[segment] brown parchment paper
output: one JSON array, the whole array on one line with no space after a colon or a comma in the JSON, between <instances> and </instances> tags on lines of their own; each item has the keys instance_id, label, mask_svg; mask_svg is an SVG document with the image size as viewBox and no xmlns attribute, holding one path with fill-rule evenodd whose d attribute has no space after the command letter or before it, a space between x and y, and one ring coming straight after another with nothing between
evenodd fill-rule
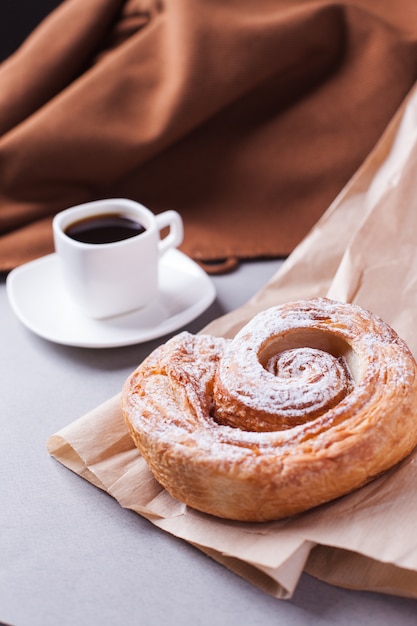
<instances>
[{"instance_id":1,"label":"brown parchment paper","mask_svg":"<svg viewBox=\"0 0 417 626\"><path fill-rule=\"evenodd\" d=\"M173 500L157 483L132 443L125 427L116 396L50 437L47 444L50 454L70 469L110 494L124 507L134 510L162 529L190 543L262 589L279 598L291 598L303 570L329 583L354 589L369 590L417 598L417 503L414 496L417 485L417 452L380 478L352 494L300 516L273 523L251 524L224 521L196 512ZM243 307L211 323L203 332L231 336L258 311L281 302L320 295L359 303L380 315L397 330L417 356L417 191L417 87L411 93L374 150L351 181L305 239L296 249L269 283Z\"/></svg>"}]
</instances>

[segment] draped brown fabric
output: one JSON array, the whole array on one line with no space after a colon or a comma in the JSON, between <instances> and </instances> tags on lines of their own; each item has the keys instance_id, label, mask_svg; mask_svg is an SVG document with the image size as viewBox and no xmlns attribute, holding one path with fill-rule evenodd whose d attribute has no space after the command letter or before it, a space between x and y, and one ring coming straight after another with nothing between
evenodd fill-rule
<instances>
[{"instance_id":1,"label":"draped brown fabric","mask_svg":"<svg viewBox=\"0 0 417 626\"><path fill-rule=\"evenodd\" d=\"M0 270L4 271L52 250L51 218L57 211L73 204L108 197L129 197L145 204L154 212L176 208L186 222L183 251L201 262L222 261L213 270L231 267L235 259L286 256L315 223L371 150L417 77L417 3L413 0L340 0L87 0L65 0L0 67Z\"/></svg>"}]
</instances>

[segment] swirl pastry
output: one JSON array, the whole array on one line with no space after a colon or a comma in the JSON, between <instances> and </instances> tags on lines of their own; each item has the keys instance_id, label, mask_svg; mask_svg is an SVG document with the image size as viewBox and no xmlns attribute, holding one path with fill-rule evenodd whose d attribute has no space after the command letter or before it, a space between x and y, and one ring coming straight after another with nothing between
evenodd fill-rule
<instances>
[{"instance_id":1,"label":"swirl pastry","mask_svg":"<svg viewBox=\"0 0 417 626\"><path fill-rule=\"evenodd\" d=\"M132 438L156 478L173 497L198 510L228 519L247 521L275 520L304 511L343 495L365 484L403 459L417 445L417 365L409 349L393 330L379 318L358 306L324 299L312 299L273 307L255 316L232 340L183 332L155 350L126 381L122 393L122 407Z\"/></svg>"}]
</instances>

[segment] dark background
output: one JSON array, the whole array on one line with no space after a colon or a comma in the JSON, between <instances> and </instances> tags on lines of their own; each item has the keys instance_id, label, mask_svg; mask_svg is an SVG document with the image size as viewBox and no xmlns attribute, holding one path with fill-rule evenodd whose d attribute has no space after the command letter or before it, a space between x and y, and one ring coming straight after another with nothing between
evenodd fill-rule
<instances>
[{"instance_id":1,"label":"dark background","mask_svg":"<svg viewBox=\"0 0 417 626\"><path fill-rule=\"evenodd\" d=\"M45 16L61 3L62 0L0 0L0 62L7 58L12 52L16 50L27 36Z\"/></svg>"}]
</instances>

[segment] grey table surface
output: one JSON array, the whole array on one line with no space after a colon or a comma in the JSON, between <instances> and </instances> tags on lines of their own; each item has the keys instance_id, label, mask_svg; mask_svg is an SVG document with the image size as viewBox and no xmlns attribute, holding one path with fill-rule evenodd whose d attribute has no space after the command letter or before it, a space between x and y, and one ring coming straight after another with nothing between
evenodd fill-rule
<instances>
[{"instance_id":1,"label":"grey table surface","mask_svg":"<svg viewBox=\"0 0 417 626\"><path fill-rule=\"evenodd\" d=\"M294 625L415 625L417 620L417 601L367 592L351 591L330 586L303 574L292 599L283 601L271 597L186 543L158 529L135 513L124 509L113 499L52 459L45 450L47 437L100 404L119 391L126 377L149 352L166 338L136 346L100 350L66 347L43 340L26 329L14 315L7 300L5 279L3 275L0 281L0 326L1 348L0 371L1 412L0 459L0 622L17 626L58 626L131 625L150 626L164 624L203 626L239 624L245 626ZM196 333L210 321L242 304L263 286L279 267L279 261L245 263L234 273L212 278L218 296L211 307L186 328Z\"/></svg>"}]
</instances>

